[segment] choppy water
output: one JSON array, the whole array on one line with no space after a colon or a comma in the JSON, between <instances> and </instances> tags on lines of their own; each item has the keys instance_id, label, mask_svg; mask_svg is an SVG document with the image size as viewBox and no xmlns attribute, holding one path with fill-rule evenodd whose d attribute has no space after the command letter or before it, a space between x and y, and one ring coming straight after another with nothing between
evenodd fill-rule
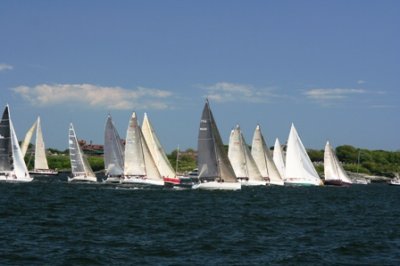
<instances>
[{"instance_id":1,"label":"choppy water","mask_svg":"<svg viewBox=\"0 0 400 266\"><path fill-rule=\"evenodd\" d=\"M0 264L37 265L146 265L248 265L263 264L302 265L321 264L326 265L349 264L400 265L400 188L383 184L361 185L348 188L322 187L273 187L246 188L238 192L180 191L161 189L139 189L87 184L70 184L63 182L35 182L26 184L0 183Z\"/></svg>"}]
</instances>

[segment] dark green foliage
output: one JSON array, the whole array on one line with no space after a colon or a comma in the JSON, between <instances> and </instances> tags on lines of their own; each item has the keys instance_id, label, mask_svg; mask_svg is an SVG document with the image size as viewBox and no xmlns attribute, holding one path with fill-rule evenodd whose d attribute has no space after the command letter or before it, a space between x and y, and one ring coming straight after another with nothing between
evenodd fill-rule
<instances>
[{"instance_id":1,"label":"dark green foliage","mask_svg":"<svg viewBox=\"0 0 400 266\"><path fill-rule=\"evenodd\" d=\"M177 164L177 150L172 151L168 156L167 156L174 170L176 170L179 173L189 172L190 171L197 167L196 164L195 151L192 149L188 149L184 152L180 151L179 154L178 167L175 169Z\"/></svg>"},{"instance_id":2,"label":"dark green foliage","mask_svg":"<svg viewBox=\"0 0 400 266\"><path fill-rule=\"evenodd\" d=\"M307 152L311 160L311 161L316 162L323 162L324 158L324 150L316 150L311 149L307 150Z\"/></svg>"},{"instance_id":3,"label":"dark green foliage","mask_svg":"<svg viewBox=\"0 0 400 266\"><path fill-rule=\"evenodd\" d=\"M96 172L104 169L104 161L103 157L99 156L87 156L89 163L91 166L94 172Z\"/></svg>"}]
</instances>

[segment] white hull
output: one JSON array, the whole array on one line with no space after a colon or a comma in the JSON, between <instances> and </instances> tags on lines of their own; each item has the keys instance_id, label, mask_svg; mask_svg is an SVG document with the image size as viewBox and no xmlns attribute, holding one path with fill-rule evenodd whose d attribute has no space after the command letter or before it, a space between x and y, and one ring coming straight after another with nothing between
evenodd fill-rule
<instances>
[{"instance_id":1,"label":"white hull","mask_svg":"<svg viewBox=\"0 0 400 266\"><path fill-rule=\"evenodd\" d=\"M277 181L268 182L267 184L271 186L284 186L285 184L283 181L283 179L281 182Z\"/></svg>"},{"instance_id":2,"label":"white hull","mask_svg":"<svg viewBox=\"0 0 400 266\"><path fill-rule=\"evenodd\" d=\"M391 185L395 185L399 186L400 184L400 180L398 179L393 179L391 180L390 180L389 184Z\"/></svg>"},{"instance_id":3,"label":"white hull","mask_svg":"<svg viewBox=\"0 0 400 266\"><path fill-rule=\"evenodd\" d=\"M284 184L286 185L284 186L322 186L323 184L323 182L318 180L311 180L299 179L295 178L297 179L286 179Z\"/></svg>"},{"instance_id":4,"label":"white hull","mask_svg":"<svg viewBox=\"0 0 400 266\"><path fill-rule=\"evenodd\" d=\"M126 177L125 175L125 177L121 179L120 183L127 184L136 184L149 185L164 186L164 181L162 180L153 180L142 177Z\"/></svg>"},{"instance_id":5,"label":"white hull","mask_svg":"<svg viewBox=\"0 0 400 266\"><path fill-rule=\"evenodd\" d=\"M239 181L242 186L266 186L268 183L265 181L254 181L250 180L238 179L238 183Z\"/></svg>"},{"instance_id":6,"label":"white hull","mask_svg":"<svg viewBox=\"0 0 400 266\"><path fill-rule=\"evenodd\" d=\"M34 179L32 178L18 178L10 176L7 175L7 176L3 174L0 174L0 182L30 182Z\"/></svg>"},{"instance_id":7,"label":"white hull","mask_svg":"<svg viewBox=\"0 0 400 266\"><path fill-rule=\"evenodd\" d=\"M58 175L58 171L53 170L49 169L33 169L33 170L28 172L32 175Z\"/></svg>"},{"instance_id":8,"label":"white hull","mask_svg":"<svg viewBox=\"0 0 400 266\"><path fill-rule=\"evenodd\" d=\"M79 176L75 176L71 178L72 177L68 177L68 182L97 182L97 178L94 176L89 176L77 175Z\"/></svg>"},{"instance_id":9,"label":"white hull","mask_svg":"<svg viewBox=\"0 0 400 266\"><path fill-rule=\"evenodd\" d=\"M192 189L196 189L213 190L240 190L241 188L241 183L237 182L222 182L213 181L209 182L200 183L193 185Z\"/></svg>"},{"instance_id":10,"label":"white hull","mask_svg":"<svg viewBox=\"0 0 400 266\"><path fill-rule=\"evenodd\" d=\"M109 176L104 180L102 181L105 183L120 183L122 178L123 177L117 176Z\"/></svg>"}]
</instances>

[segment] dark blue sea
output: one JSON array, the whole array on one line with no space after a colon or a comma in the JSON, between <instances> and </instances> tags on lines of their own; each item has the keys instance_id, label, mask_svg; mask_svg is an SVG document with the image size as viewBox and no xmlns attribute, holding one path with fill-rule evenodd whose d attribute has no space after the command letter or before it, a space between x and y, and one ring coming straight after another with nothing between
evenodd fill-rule
<instances>
[{"instance_id":1,"label":"dark blue sea","mask_svg":"<svg viewBox=\"0 0 400 266\"><path fill-rule=\"evenodd\" d=\"M70 184L60 181L35 182L23 184L0 183L0 265L300 265L400 265L400 188L383 184L357 185L347 188L325 187L267 187L245 188L238 192L174 190L126 187L98 184Z\"/></svg>"}]
</instances>

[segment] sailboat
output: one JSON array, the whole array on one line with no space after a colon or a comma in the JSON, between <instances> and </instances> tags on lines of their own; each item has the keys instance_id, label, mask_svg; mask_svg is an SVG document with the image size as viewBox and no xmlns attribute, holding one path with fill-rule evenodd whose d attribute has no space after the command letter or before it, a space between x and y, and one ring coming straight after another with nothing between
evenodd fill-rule
<instances>
[{"instance_id":1,"label":"sailboat","mask_svg":"<svg viewBox=\"0 0 400 266\"><path fill-rule=\"evenodd\" d=\"M323 184L311 161L301 140L293 124L292 124L288 140L286 156L285 183L285 185L313 185L318 186Z\"/></svg>"},{"instance_id":2,"label":"sailboat","mask_svg":"<svg viewBox=\"0 0 400 266\"><path fill-rule=\"evenodd\" d=\"M109 183L119 183L123 176L124 168L124 148L121 140L112 120L111 115L108 115L106 122L105 128L104 139L104 161L106 180L105 178L104 182Z\"/></svg>"},{"instance_id":3,"label":"sailboat","mask_svg":"<svg viewBox=\"0 0 400 266\"><path fill-rule=\"evenodd\" d=\"M276 138L274 146L273 156L273 160L279 173L282 178L283 180L285 176L285 163L284 159L283 152L281 145L278 138Z\"/></svg>"},{"instance_id":4,"label":"sailboat","mask_svg":"<svg viewBox=\"0 0 400 266\"><path fill-rule=\"evenodd\" d=\"M133 112L129 122L126 138L124 170L124 176L121 183L129 183L151 185L156 185L163 186L164 184L163 178L158 170L142 132L137 120L136 112Z\"/></svg>"},{"instance_id":5,"label":"sailboat","mask_svg":"<svg viewBox=\"0 0 400 266\"><path fill-rule=\"evenodd\" d=\"M33 180L30 176L25 163L18 141L13 124L11 118L8 105L6 105L0 124L0 181L13 182L29 182Z\"/></svg>"},{"instance_id":6,"label":"sailboat","mask_svg":"<svg viewBox=\"0 0 400 266\"><path fill-rule=\"evenodd\" d=\"M324 153L324 177L325 175L324 183L325 185L346 186L347 186L352 184L352 182L343 168L338 159L332 147L329 142L329 141L326 142Z\"/></svg>"},{"instance_id":7,"label":"sailboat","mask_svg":"<svg viewBox=\"0 0 400 266\"><path fill-rule=\"evenodd\" d=\"M32 175L45 176L54 175L58 175L58 171L49 168L48 163L46 156L45 146L43 138L43 135L41 127L41 120L39 116L32 126L28 131L25 136L23 143L22 141L21 149L22 155L25 157L29 144L32 138L33 134L36 128L36 135L34 155L34 169L28 172Z\"/></svg>"},{"instance_id":8,"label":"sailboat","mask_svg":"<svg viewBox=\"0 0 400 266\"><path fill-rule=\"evenodd\" d=\"M263 136L259 125L257 125L253 137L252 144L251 153L258 168L258 169L263 177L268 180L269 185L278 185L283 186L284 182L274 162L271 154L267 144Z\"/></svg>"},{"instance_id":9,"label":"sailboat","mask_svg":"<svg viewBox=\"0 0 400 266\"><path fill-rule=\"evenodd\" d=\"M68 177L68 182L97 182L97 179L91 167L78 142L74 128L72 123L70 123L69 132L69 152L70 156L71 168L72 177Z\"/></svg>"},{"instance_id":10,"label":"sailboat","mask_svg":"<svg viewBox=\"0 0 400 266\"><path fill-rule=\"evenodd\" d=\"M235 129L232 130L229 138L228 157L231 163L233 169L238 180L242 185L251 186L266 185L267 181L263 178L251 153L249 148L245 141L245 140L238 124Z\"/></svg>"},{"instance_id":11,"label":"sailboat","mask_svg":"<svg viewBox=\"0 0 400 266\"><path fill-rule=\"evenodd\" d=\"M145 140L159 172L163 178L164 185L168 187L173 187L190 188L193 184L190 177L182 176L177 176L176 172L173 168L168 159L165 152L147 115L147 113L144 113L144 117L141 129ZM179 152L178 150L177 161Z\"/></svg>"},{"instance_id":12,"label":"sailboat","mask_svg":"<svg viewBox=\"0 0 400 266\"><path fill-rule=\"evenodd\" d=\"M237 190L241 189L241 184L237 180L229 159L224 150L223 143L221 138L215 121L210 108L208 100L207 99L201 116L198 139L198 156L197 161L199 176L198 174L199 183L193 185L193 189L224 190Z\"/></svg>"}]
</instances>

